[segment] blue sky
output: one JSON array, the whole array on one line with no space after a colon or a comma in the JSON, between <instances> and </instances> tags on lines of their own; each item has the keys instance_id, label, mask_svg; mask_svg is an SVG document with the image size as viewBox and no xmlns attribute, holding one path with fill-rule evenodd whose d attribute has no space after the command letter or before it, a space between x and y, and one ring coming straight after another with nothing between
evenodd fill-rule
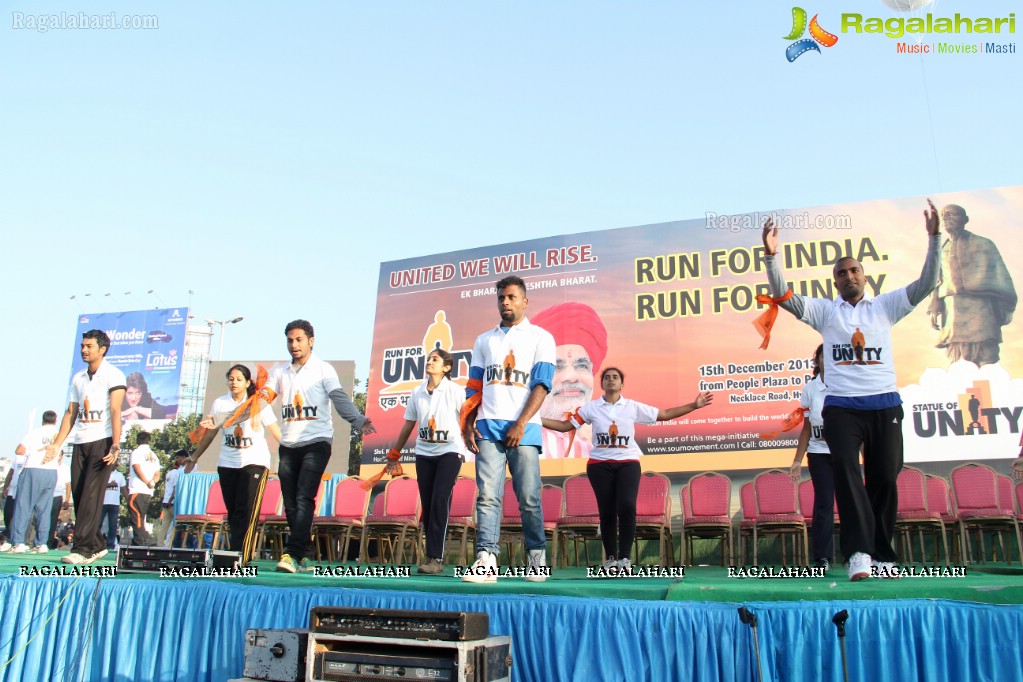
<instances>
[{"instance_id":1,"label":"blue sky","mask_svg":"<svg viewBox=\"0 0 1023 682\"><path fill-rule=\"evenodd\" d=\"M10 0L0 12L0 224L3 228L5 313L10 328L7 388L0 397L2 454L8 455L27 427L31 410L63 409L79 313L190 305L197 318L246 318L226 332L224 358L285 357L283 325L298 316L313 321L322 357L353 360L364 378L369 361L380 262L521 239L702 217L706 212L737 213L1023 184L1018 55L904 55L886 36L839 33L843 11L885 18L900 16L878 0L860 0L821 7L820 24L840 37L836 46L786 62L792 3L775 2L410 2L202 3ZM160 27L152 30L30 30L25 14L154 15ZM1017 8L1011 2L938 0L935 16L1005 17ZM979 36L950 36L949 41L977 43ZM1017 34L1002 35L995 42L1017 43Z\"/></svg>"}]
</instances>

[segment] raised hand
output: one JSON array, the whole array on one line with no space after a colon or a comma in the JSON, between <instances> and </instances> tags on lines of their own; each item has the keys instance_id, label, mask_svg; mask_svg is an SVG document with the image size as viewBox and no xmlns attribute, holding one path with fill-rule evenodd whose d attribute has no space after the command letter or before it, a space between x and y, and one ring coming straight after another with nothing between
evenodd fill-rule
<instances>
[{"instance_id":1,"label":"raised hand","mask_svg":"<svg viewBox=\"0 0 1023 682\"><path fill-rule=\"evenodd\" d=\"M767 254L776 254L778 249L778 227L774 225L772 218L769 217L765 220L762 235L763 244Z\"/></svg>"},{"instance_id":2,"label":"raised hand","mask_svg":"<svg viewBox=\"0 0 1023 682\"><path fill-rule=\"evenodd\" d=\"M925 219L925 224L927 232L930 236L935 236L939 234L940 221L939 220L938 213L932 201L928 198L927 202L929 208L923 212Z\"/></svg>"}]
</instances>

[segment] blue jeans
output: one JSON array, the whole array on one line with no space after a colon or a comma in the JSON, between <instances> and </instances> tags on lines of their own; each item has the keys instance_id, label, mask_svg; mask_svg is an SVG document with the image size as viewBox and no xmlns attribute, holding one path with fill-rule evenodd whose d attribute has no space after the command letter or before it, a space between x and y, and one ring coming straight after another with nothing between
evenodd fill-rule
<instances>
[{"instance_id":1,"label":"blue jeans","mask_svg":"<svg viewBox=\"0 0 1023 682\"><path fill-rule=\"evenodd\" d=\"M518 499L522 520L525 548L529 550L545 549L545 538L541 491L542 486L539 462L539 447L520 445L514 448L509 447L502 442L479 440L478 445L479 453L476 459L476 472L478 489L477 506L477 552L485 550L499 556L500 529L506 464L511 473L514 491Z\"/></svg>"},{"instance_id":2,"label":"blue jeans","mask_svg":"<svg viewBox=\"0 0 1023 682\"><path fill-rule=\"evenodd\" d=\"M57 471L53 469L24 468L19 476L11 538L11 544L26 544L26 532L34 515L36 524L34 546L46 545L50 534L50 515L54 490L57 479Z\"/></svg>"},{"instance_id":3,"label":"blue jeans","mask_svg":"<svg viewBox=\"0 0 1023 682\"><path fill-rule=\"evenodd\" d=\"M119 505L103 505L103 521L105 521L107 531L106 534L106 548L111 552L115 550L118 536L119 516ZM101 521L101 527L104 522Z\"/></svg>"}]
</instances>

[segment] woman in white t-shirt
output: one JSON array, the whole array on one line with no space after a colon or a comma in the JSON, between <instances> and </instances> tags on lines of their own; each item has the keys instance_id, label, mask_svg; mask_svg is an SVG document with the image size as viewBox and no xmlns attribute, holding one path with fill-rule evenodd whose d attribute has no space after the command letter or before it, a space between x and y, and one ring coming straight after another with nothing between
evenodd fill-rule
<instances>
[{"instance_id":1,"label":"woman in white t-shirt","mask_svg":"<svg viewBox=\"0 0 1023 682\"><path fill-rule=\"evenodd\" d=\"M803 426L797 441L797 448L790 471L792 482L798 483L801 476L802 459L806 453L814 494L814 501L812 517L811 538L815 565L827 570L834 553L834 470L828 445L823 436L823 422L822 411L827 393L827 387L824 382L823 343L817 347L813 357L813 376L804 386L800 400L804 413Z\"/></svg>"},{"instance_id":2,"label":"woman in white t-shirt","mask_svg":"<svg viewBox=\"0 0 1023 682\"><path fill-rule=\"evenodd\" d=\"M465 397L465 389L450 379L450 373L453 367L453 355L438 347L430 352L426 361L427 380L412 392L406 408L404 424L393 449L388 454L388 470L400 457L400 451L413 431L417 429L416 456L416 469L422 509L422 521L426 534L426 559L418 568L418 574L440 574L443 570L444 543L446 537L452 491L465 455L465 446L461 434L459 416Z\"/></svg>"},{"instance_id":3,"label":"woman in white t-shirt","mask_svg":"<svg viewBox=\"0 0 1023 682\"><path fill-rule=\"evenodd\" d=\"M636 518L636 504L641 476L640 458L643 454L635 440L635 425L647 425L677 418L711 403L714 396L709 392L699 392L692 403L667 409L660 409L624 398L621 394L624 383L624 373L617 367L608 367L600 374L604 396L581 407L566 421L541 419L545 429L566 432L586 424L592 424L591 448L587 468L587 474L598 503L601 537L607 559L603 569L627 573L631 571L630 553L635 536Z\"/></svg>"},{"instance_id":4,"label":"woman in white t-shirt","mask_svg":"<svg viewBox=\"0 0 1023 682\"><path fill-rule=\"evenodd\" d=\"M253 415L251 409L222 429L218 424L226 424L233 413L258 390L248 367L237 363L226 372L229 393L216 399L212 406L212 414L200 424L207 429L191 459L187 472L206 450L219 432L224 433L218 463L218 473L228 514L230 550L241 553L241 564L249 564L254 553L256 524L270 465L270 452L264 432L268 431L280 443L281 432L273 412L269 405L259 400L254 404L263 406Z\"/></svg>"}]
</instances>

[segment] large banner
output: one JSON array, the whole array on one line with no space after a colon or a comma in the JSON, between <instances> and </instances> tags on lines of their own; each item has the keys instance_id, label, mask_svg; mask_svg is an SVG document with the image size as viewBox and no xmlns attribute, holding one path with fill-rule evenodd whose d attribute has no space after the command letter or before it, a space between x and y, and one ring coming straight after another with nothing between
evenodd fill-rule
<instances>
[{"instance_id":1,"label":"large banner","mask_svg":"<svg viewBox=\"0 0 1023 682\"><path fill-rule=\"evenodd\" d=\"M138 424L145 430L157 429L177 416L182 363L188 315L188 307L141 310L115 313L83 314L78 319L72 362L71 376L85 368L79 350L83 333L92 329L101 329L111 338L111 344L105 359L126 374L127 387L122 410L122 421L127 425Z\"/></svg>"},{"instance_id":2,"label":"large banner","mask_svg":"<svg viewBox=\"0 0 1023 682\"><path fill-rule=\"evenodd\" d=\"M637 428L637 442L649 458L643 466L668 472L789 467L799 429L766 439L797 406L803 384L812 376L811 357L820 340L818 332L781 310L766 351L752 322L765 310L755 296L768 293L760 228L769 216L780 226L780 257L788 283L800 295L830 299L838 297L831 268L844 255L860 260L871 296L901 288L919 277L928 245L923 214L926 197L736 215L708 214L701 219L546 238L387 263L381 266L367 410L380 432L366 439L363 463L380 463L401 427L408 394L424 379L424 355L438 344L456 356L455 379L465 383L475 337L499 322L494 282L511 273L527 281L529 319L552 332L558 347L558 366L543 412L556 418L601 395L598 373L610 364L625 371L624 396L661 408L690 403L701 389L715 393L714 404L677 420ZM894 362L905 411L906 461L915 462L1013 457L1019 450L1023 387L1023 344L1014 312L1023 264L1023 250L1010 248L1023 210L1023 186L933 196L942 218L943 270L939 288L893 329L891 349L852 339L838 363ZM589 434L582 430L568 448L567 438L545 431L543 472L554 476L583 470L589 448Z\"/></svg>"}]
</instances>

